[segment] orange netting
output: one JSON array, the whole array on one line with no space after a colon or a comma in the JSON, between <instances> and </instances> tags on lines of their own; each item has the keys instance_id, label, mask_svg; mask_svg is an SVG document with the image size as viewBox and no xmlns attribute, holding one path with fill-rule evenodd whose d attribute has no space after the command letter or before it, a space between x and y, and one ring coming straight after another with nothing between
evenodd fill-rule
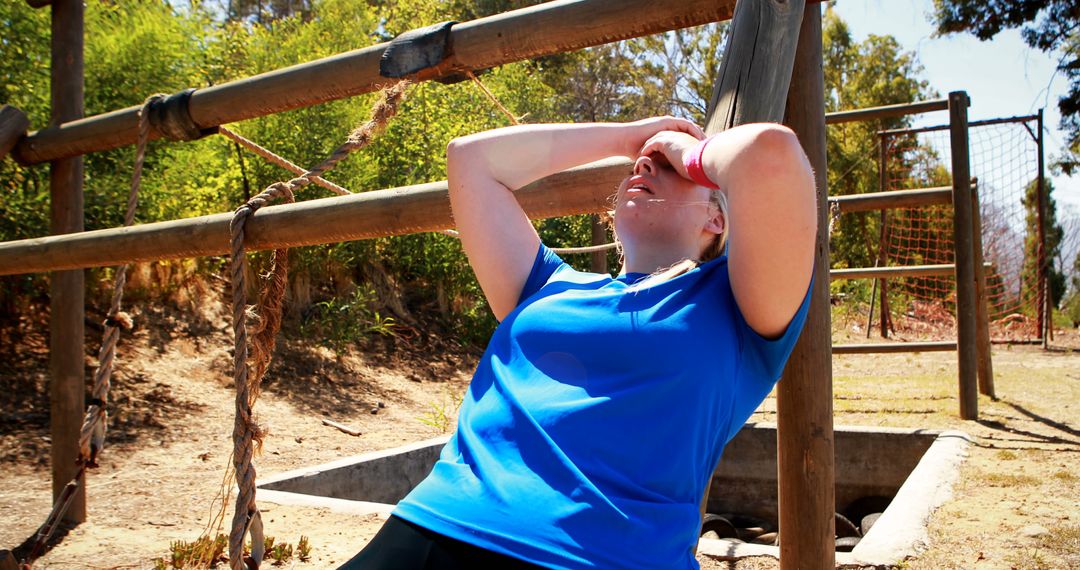
<instances>
[{"instance_id":1,"label":"orange netting","mask_svg":"<svg viewBox=\"0 0 1080 570\"><path fill-rule=\"evenodd\" d=\"M985 269L991 338L1000 341L1027 341L1042 338L1046 285L1039 268L1053 262L1038 246L1035 187L1038 177L1037 121L1033 118L985 125L973 125L969 128L970 172L979 194ZM889 266L952 264L954 260L952 206L943 206L888 210L879 253ZM924 338L955 338L955 278L951 276L890 279L887 294L892 330ZM885 191L951 186L951 152L948 128L909 133L883 133ZM1064 238L1076 240L1075 233Z\"/></svg>"}]
</instances>

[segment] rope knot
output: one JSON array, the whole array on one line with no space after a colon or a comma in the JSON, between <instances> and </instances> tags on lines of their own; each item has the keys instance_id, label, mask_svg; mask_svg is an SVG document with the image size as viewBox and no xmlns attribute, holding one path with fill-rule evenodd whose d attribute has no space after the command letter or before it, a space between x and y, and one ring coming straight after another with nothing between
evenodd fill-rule
<instances>
[{"instance_id":1,"label":"rope knot","mask_svg":"<svg viewBox=\"0 0 1080 570\"><path fill-rule=\"evenodd\" d=\"M128 330L132 330L134 326L133 320L129 313L118 311L107 316L102 324L108 327L121 328Z\"/></svg>"}]
</instances>

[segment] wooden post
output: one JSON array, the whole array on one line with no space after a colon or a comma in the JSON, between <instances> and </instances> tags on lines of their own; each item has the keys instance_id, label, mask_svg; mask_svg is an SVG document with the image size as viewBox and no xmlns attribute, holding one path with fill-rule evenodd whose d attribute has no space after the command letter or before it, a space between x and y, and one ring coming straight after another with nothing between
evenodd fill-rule
<instances>
[{"instance_id":1,"label":"wooden post","mask_svg":"<svg viewBox=\"0 0 1080 570\"><path fill-rule=\"evenodd\" d=\"M888 153L889 135L880 134L879 159L879 193L888 192ZM887 295L887 279L879 279L881 334L882 338L887 338L891 313L889 307ZM880 214L879 249L878 266L887 267L887 244L888 234L887 230L888 212L883 209Z\"/></svg>"},{"instance_id":2,"label":"wooden post","mask_svg":"<svg viewBox=\"0 0 1080 570\"><path fill-rule=\"evenodd\" d=\"M66 485L78 471L76 461L79 455L79 435L84 412L85 373L84 332L84 275L82 270L53 272L51 281L50 313L50 407L52 480L53 499L58 498ZM84 8L82 0L57 0L52 3L51 96L52 126L82 118L84 89L83 51ZM81 157L59 159L51 163L50 178L51 210L51 230L54 235L83 231L83 162ZM77 523L86 520L85 484L80 486L63 520Z\"/></svg>"},{"instance_id":3,"label":"wooden post","mask_svg":"<svg viewBox=\"0 0 1080 570\"><path fill-rule=\"evenodd\" d=\"M779 490L780 566L782 570L832 570L835 565L835 510L830 308L829 297L829 251L823 70L820 4L806 6L798 39L798 48L790 89L787 95L786 123L797 133L815 173L818 202L818 229L812 298L806 323L777 388L778 454Z\"/></svg>"},{"instance_id":4,"label":"wooden post","mask_svg":"<svg viewBox=\"0 0 1080 570\"><path fill-rule=\"evenodd\" d=\"M11 150L19 139L26 134L27 129L29 126L29 119L22 111L14 107L7 105L2 105L0 108L0 160L2 160Z\"/></svg>"},{"instance_id":5,"label":"wooden post","mask_svg":"<svg viewBox=\"0 0 1080 570\"><path fill-rule=\"evenodd\" d=\"M796 45L794 41L798 34L805 4L804 0L741 0L736 4L721 65L710 101L705 130L710 135L741 124L757 122L780 122L783 118L796 55ZM700 506L702 516L707 509L709 489L707 487Z\"/></svg>"},{"instance_id":6,"label":"wooden post","mask_svg":"<svg viewBox=\"0 0 1080 570\"><path fill-rule=\"evenodd\" d=\"M968 139L967 110L969 102L966 92L958 91L949 94L950 132L953 183L954 239L956 272L958 368L960 411L961 418L969 420L978 419L975 277L973 246L973 224Z\"/></svg>"},{"instance_id":7,"label":"wooden post","mask_svg":"<svg viewBox=\"0 0 1080 570\"><path fill-rule=\"evenodd\" d=\"M1047 199L1046 195L1044 149L1043 109L1039 109L1037 116L1037 123L1038 135L1037 139L1038 155L1038 186L1037 190L1038 202L1038 270L1038 306L1040 333L1043 348L1047 349L1052 338L1052 301L1048 285L1049 264L1046 258L1046 231L1045 224Z\"/></svg>"},{"instance_id":8,"label":"wooden post","mask_svg":"<svg viewBox=\"0 0 1080 570\"><path fill-rule=\"evenodd\" d=\"M971 191L972 205L973 246L974 262L976 308L977 362L977 369L979 392L992 398L996 398L994 386L988 312L988 300L986 294L985 269L983 262L983 248L981 236L981 215L977 183L973 183Z\"/></svg>"}]
</instances>

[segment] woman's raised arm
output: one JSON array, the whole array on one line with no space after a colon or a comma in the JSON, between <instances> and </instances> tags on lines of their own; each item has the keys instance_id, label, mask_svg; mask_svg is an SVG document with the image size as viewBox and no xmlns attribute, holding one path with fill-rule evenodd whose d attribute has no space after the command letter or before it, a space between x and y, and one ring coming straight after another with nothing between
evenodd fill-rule
<instances>
[{"instance_id":1,"label":"woman's raised arm","mask_svg":"<svg viewBox=\"0 0 1080 570\"><path fill-rule=\"evenodd\" d=\"M623 124L605 124L523 125L479 133L453 140L446 149L450 199L454 217L466 254L496 318L501 320L516 307L539 247L539 239L533 227L513 196L512 192L538 179L569 168L611 156L635 157L646 140L655 133L665 130L682 131L700 139L703 134L697 126L685 120L664 117Z\"/></svg>"},{"instance_id":2,"label":"woman's raised arm","mask_svg":"<svg viewBox=\"0 0 1080 570\"><path fill-rule=\"evenodd\" d=\"M735 299L748 324L763 337L775 337L783 332L804 298L813 272L814 246L817 227L815 184L813 171L797 137L789 128L776 124L751 124L726 131L709 141L700 157L705 174L728 194L730 220L729 247L729 270Z\"/></svg>"}]
</instances>

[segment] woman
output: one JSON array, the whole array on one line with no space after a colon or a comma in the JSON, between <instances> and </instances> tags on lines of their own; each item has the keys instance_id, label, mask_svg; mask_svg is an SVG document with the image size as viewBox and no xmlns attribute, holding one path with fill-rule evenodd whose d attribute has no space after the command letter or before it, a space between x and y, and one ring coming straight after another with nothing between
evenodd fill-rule
<instances>
[{"instance_id":1,"label":"woman","mask_svg":"<svg viewBox=\"0 0 1080 570\"><path fill-rule=\"evenodd\" d=\"M462 404L458 426L430 475L404 499L381 531L347 568L698 568L693 553L700 525L699 505L721 451L772 388L797 337L807 310L816 223L813 173L795 135L781 125L743 125L706 140L700 128L685 120L663 117L622 124L528 125L485 132L451 141L447 154L451 206L470 263L499 323ZM616 154L634 159L633 171L616 192L614 219L625 261L619 277L574 271L544 246L511 192L555 172Z\"/></svg>"}]
</instances>

